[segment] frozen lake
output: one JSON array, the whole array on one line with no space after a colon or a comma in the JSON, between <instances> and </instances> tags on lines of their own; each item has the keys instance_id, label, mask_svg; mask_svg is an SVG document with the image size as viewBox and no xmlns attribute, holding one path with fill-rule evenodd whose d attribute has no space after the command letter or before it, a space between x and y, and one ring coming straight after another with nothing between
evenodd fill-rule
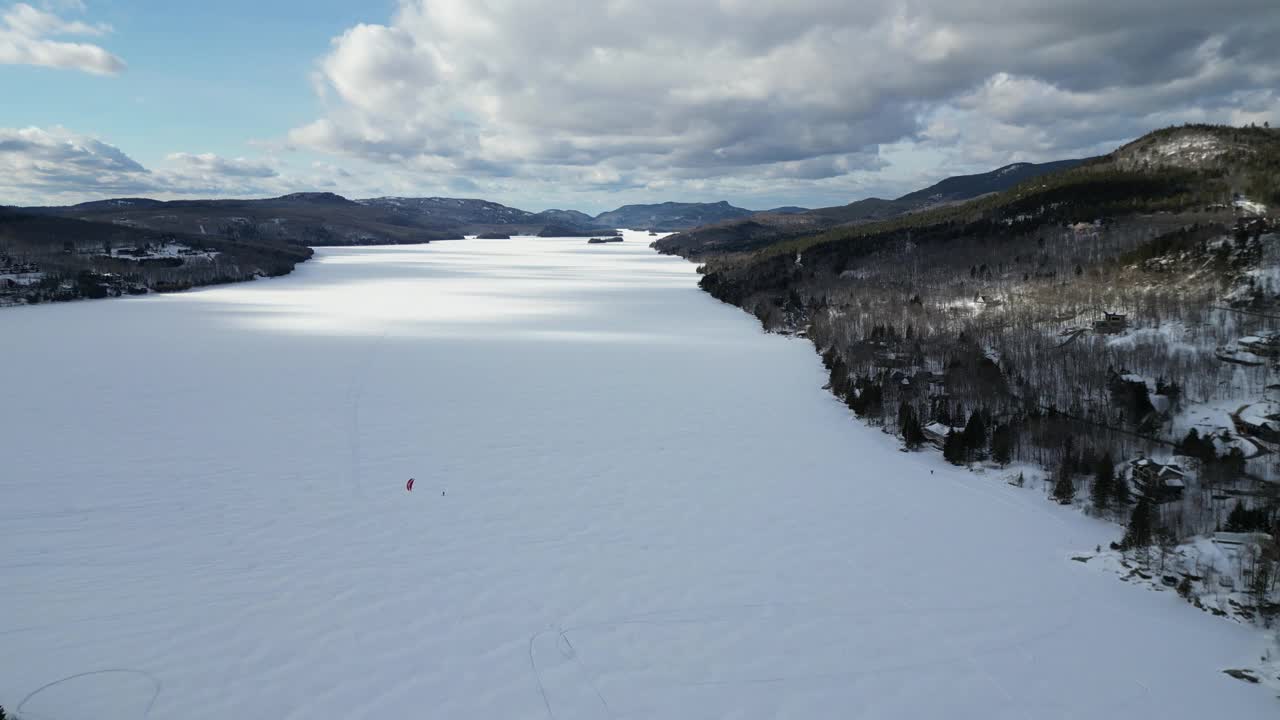
<instances>
[{"instance_id":1,"label":"frozen lake","mask_svg":"<svg viewBox=\"0 0 1280 720\"><path fill-rule=\"evenodd\" d=\"M1170 594L1138 590L1068 559L1070 554L1116 538L1119 532L996 480L943 467L934 454L902 455L888 438L849 419L847 410L822 389L826 374L808 342L764 335L754 318L698 292L693 264L651 253L642 234L620 245L588 246L583 239L451 242L419 247L328 249L287 278L174 295L0 310L0 704L34 720L233 719L578 718L1276 718L1280 701L1220 672L1258 660L1259 633L1202 614Z\"/></svg>"}]
</instances>

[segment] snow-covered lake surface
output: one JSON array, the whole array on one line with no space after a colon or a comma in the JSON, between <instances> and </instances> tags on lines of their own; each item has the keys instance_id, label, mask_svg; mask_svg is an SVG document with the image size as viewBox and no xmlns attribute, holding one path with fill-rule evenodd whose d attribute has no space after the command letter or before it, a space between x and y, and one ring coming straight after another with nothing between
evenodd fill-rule
<instances>
[{"instance_id":1,"label":"snow-covered lake surface","mask_svg":"<svg viewBox=\"0 0 1280 720\"><path fill-rule=\"evenodd\" d=\"M995 479L946 468L932 455L903 455L885 435L856 423L826 391L820 362L808 342L762 334L756 320L697 291L693 265L648 251L646 235L630 234L623 245L588 246L584 240L461 241L420 247L327 249L287 278L172 295L15 309L0 313L0 418L0 704L34 720L528 718L1268 718L1280 716L1280 700L1220 672L1258 661L1261 635L1194 610L1169 592L1141 591L1068 559L1119 532Z\"/></svg>"}]
</instances>

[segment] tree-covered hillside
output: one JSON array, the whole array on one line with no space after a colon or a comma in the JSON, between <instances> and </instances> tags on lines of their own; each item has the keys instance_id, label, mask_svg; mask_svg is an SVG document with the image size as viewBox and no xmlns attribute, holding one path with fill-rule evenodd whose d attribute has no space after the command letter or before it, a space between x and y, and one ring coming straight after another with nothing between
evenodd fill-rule
<instances>
[{"instance_id":1,"label":"tree-covered hillside","mask_svg":"<svg viewBox=\"0 0 1280 720\"><path fill-rule=\"evenodd\" d=\"M932 442L955 463L1029 463L1049 473L1044 493L1140 530L1123 543L1150 543L1224 529L1237 505L1259 528L1272 529L1280 518L1280 398L1272 395L1280 385L1280 228L1273 215L1280 193L1280 133L1270 129L1192 126L1159 131L1106 156L972 202L800 237L750 253L712 257L703 267L702 289L757 316L767 329L809 336L830 372L830 389L860 417L900 436L910 449ZM1167 488L1149 483L1139 459L1175 466L1185 477Z\"/></svg>"}]
</instances>

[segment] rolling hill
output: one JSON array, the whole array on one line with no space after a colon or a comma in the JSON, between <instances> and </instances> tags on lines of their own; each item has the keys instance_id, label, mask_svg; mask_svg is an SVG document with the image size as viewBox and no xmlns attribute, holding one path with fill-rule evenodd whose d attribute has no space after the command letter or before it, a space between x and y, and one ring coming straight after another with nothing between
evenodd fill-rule
<instances>
[{"instance_id":1,"label":"rolling hill","mask_svg":"<svg viewBox=\"0 0 1280 720\"><path fill-rule=\"evenodd\" d=\"M658 231L677 231L723 221L752 216L752 211L730 205L726 200L714 203L688 203L668 202L657 204L626 205L613 211L602 213L594 218L595 224L621 228Z\"/></svg>"}]
</instances>

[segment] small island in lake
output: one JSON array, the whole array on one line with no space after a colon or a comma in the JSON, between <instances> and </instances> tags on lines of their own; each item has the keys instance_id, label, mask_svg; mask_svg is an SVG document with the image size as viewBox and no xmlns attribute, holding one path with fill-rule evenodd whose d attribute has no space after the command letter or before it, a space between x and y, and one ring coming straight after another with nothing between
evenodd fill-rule
<instances>
[{"instance_id":1,"label":"small island in lake","mask_svg":"<svg viewBox=\"0 0 1280 720\"><path fill-rule=\"evenodd\" d=\"M612 236L610 237L594 237L587 240L588 244L595 244L614 243L623 242L623 238L620 236Z\"/></svg>"}]
</instances>

